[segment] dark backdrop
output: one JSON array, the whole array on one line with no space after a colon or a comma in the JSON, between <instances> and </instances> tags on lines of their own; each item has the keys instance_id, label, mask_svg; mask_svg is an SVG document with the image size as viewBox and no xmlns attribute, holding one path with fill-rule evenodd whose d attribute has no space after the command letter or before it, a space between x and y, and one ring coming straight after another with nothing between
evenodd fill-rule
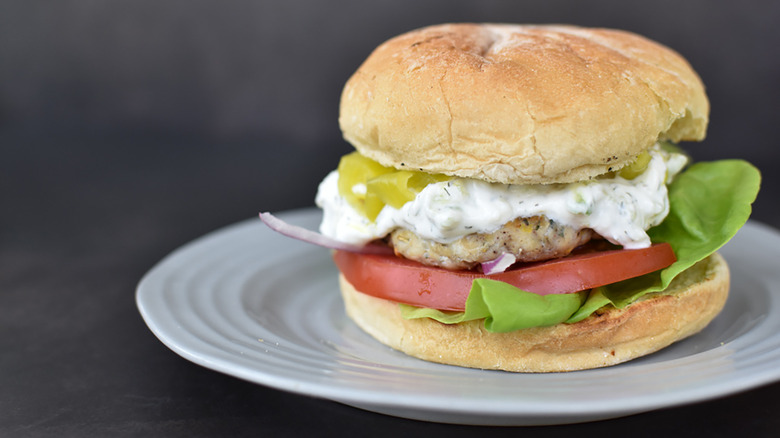
<instances>
[{"instance_id":1,"label":"dark backdrop","mask_svg":"<svg viewBox=\"0 0 780 438\"><path fill-rule=\"evenodd\" d=\"M226 211L224 221L245 217L259 208L275 209L311 205L315 184L350 147L341 139L336 120L341 86L373 47L395 34L429 24L452 21L556 22L622 28L640 33L674 48L688 58L706 83L712 104L711 125L707 142L688 148L697 158L744 157L762 166L770 190L777 186L775 149L771 146L778 120L780 61L777 48L780 5L771 1L589 1L565 0L535 1L324 1L306 0L276 1L83 1L3 2L0 8L0 133L20 140L3 144L12 149L7 165L26 165L23 178L42 176L73 179L76 172L84 182L104 182L106 169L140 179L177 174L173 185L188 180L203 195L201 209L218 204ZM204 168L185 169L194 163L209 163Z\"/></svg>"},{"instance_id":2,"label":"dark backdrop","mask_svg":"<svg viewBox=\"0 0 780 438\"><path fill-rule=\"evenodd\" d=\"M0 371L0 431L58 435L102 431L147 433L154 430L173 433L216 431L231 418L238 422L233 432L250 431L262 420L282 431L298 406L315 407L361 427L367 421L349 408L289 396L211 373L180 359L157 342L142 323L133 303L134 286L145 271L171 250L204 233L265 211L312 206L316 185L350 147L341 138L336 121L341 86L373 47L391 36L424 25L453 21L541 23L553 22L622 28L640 33L676 49L688 59L706 83L713 108L707 141L687 148L697 160L739 156L757 164L765 174L764 187L753 212L756 219L778 226L778 155L775 144L778 113L780 62L778 55L780 2L683 0L647 1L451 1L439 0L347 1L185 1L135 0L6 1L0 2ZM723 418L699 426L715 434L723 424ZM269 399L277 401L276 411L257 412ZM704 407L683 412L700 417ZM654 425L659 417L639 416Z\"/></svg>"}]
</instances>

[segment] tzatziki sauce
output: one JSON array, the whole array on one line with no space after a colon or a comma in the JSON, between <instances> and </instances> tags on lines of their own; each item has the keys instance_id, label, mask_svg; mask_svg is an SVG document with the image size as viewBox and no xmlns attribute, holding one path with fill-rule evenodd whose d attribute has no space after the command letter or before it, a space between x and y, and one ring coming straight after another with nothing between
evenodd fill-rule
<instances>
[{"instance_id":1,"label":"tzatziki sauce","mask_svg":"<svg viewBox=\"0 0 780 438\"><path fill-rule=\"evenodd\" d=\"M338 191L338 171L333 171L320 183L315 203L323 210L323 220L319 229L322 234L343 242L360 245L384 237L397 228L408 229L422 238L446 244L473 233L492 233L516 218L543 216L577 229L590 228L609 241L628 249L649 247L651 243L646 230L662 222L669 210L667 185L688 161L685 155L666 151L657 145L649 150L651 158L644 172L632 179L626 179L618 175L613 178L597 178L575 183L539 185L509 185L456 177L447 181L430 184L413 199L398 209L385 205L375 221L371 221L351 207Z\"/></svg>"}]
</instances>

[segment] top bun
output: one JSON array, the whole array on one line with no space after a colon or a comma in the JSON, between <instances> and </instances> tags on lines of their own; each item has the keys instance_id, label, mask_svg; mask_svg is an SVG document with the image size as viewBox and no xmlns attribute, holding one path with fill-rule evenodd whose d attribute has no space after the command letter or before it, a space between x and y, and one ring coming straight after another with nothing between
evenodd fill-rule
<instances>
[{"instance_id":1,"label":"top bun","mask_svg":"<svg viewBox=\"0 0 780 438\"><path fill-rule=\"evenodd\" d=\"M339 122L345 138L362 154L387 166L514 184L571 182L587 179L624 166L659 139L680 140L703 140L708 122L709 105L702 82L683 57L668 48L637 35L623 31L562 26L536 26L492 24L447 24L420 29L396 37L379 46L348 81L342 94Z\"/></svg>"}]
</instances>

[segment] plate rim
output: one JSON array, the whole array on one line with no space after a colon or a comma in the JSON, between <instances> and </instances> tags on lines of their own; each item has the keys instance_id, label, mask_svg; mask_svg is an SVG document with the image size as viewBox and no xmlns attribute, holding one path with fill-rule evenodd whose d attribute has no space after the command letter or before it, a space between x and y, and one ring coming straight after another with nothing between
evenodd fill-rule
<instances>
[{"instance_id":1,"label":"plate rim","mask_svg":"<svg viewBox=\"0 0 780 438\"><path fill-rule=\"evenodd\" d=\"M698 387L694 390L672 392L675 397L662 397L657 395L643 400L635 396L621 400L620 409L616 409L616 402L583 404L541 400L533 405L522 401L507 405L489 403L475 407L466 400L456 400L446 406L429 403L437 397L427 398L415 394L415 400L396 394L389 400L380 393L365 388L351 388L346 392L324 382L309 381L303 384L297 379L282 377L241 365L227 358L213 357L202 351L195 351L178 341L158 320L158 311L149 308L152 290L151 283L182 255L198 249L205 243L212 242L231 232L242 232L249 229L255 230L259 220L247 219L226 226L199 237L177 248L154 265L141 279L136 290L136 303L143 320L158 339L171 350L186 359L203 367L248 381L284 391L331 400L357 407L393 415L394 409L411 408L409 402L416 402L417 407L424 404L427 412L454 415L468 414L471 418L477 415L493 417L492 424L498 419L515 419L522 423L522 418L551 419L562 416L608 418L698 402L729 395L758 387L780 379L780 366L776 372L766 368L764 372L738 376L738 385L734 379L705 387ZM281 217L291 220L298 220L319 214L313 207L280 212ZM780 239L778 231L763 223L750 220L743 229L772 234L774 238ZM709 350L674 360L686 359L707 354L714 350ZM466 424L481 424L472 420ZM481 371L491 373L502 373L499 371ZM551 405L555 407L555 412L550 412ZM604 371L612 367L596 370Z\"/></svg>"}]
</instances>

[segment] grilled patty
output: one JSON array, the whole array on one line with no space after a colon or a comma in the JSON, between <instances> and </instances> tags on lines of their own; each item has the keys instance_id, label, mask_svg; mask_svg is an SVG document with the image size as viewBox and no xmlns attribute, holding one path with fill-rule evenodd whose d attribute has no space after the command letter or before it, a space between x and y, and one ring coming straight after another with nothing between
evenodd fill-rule
<instances>
[{"instance_id":1,"label":"grilled patty","mask_svg":"<svg viewBox=\"0 0 780 438\"><path fill-rule=\"evenodd\" d=\"M428 265L442 267L448 269L470 269L477 265L494 259L503 253L512 253L518 261L527 262L546 260L567 255L575 248L589 241L595 233L589 229L578 230L541 216L527 218L520 218L506 224L495 232L482 234L478 233L470 234L451 243L445 244L421 238L411 231L400 229L393 231L390 236L390 241L397 255Z\"/></svg>"}]
</instances>

